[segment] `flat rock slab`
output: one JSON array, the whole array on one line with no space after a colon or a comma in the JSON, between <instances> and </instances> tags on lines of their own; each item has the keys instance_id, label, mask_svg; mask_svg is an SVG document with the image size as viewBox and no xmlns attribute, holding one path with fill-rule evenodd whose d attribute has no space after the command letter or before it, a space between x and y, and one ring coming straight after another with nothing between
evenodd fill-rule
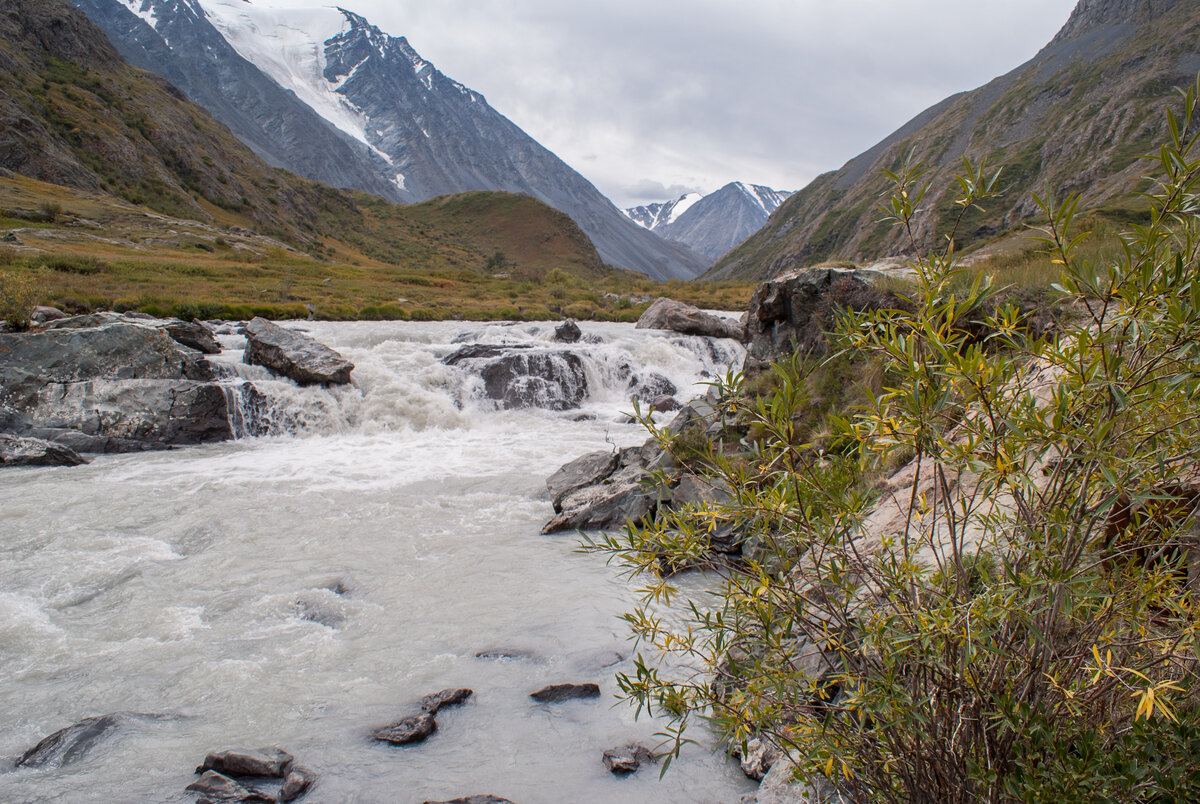
<instances>
[{"instance_id":1,"label":"flat rock slab","mask_svg":"<svg viewBox=\"0 0 1200 804\"><path fill-rule=\"evenodd\" d=\"M551 495L552 503L556 512L561 512L563 499L570 494L581 489L598 483L611 476L618 466L619 455L611 451L598 451L586 454L562 466L546 480L546 486Z\"/></svg>"},{"instance_id":2,"label":"flat rock slab","mask_svg":"<svg viewBox=\"0 0 1200 804\"><path fill-rule=\"evenodd\" d=\"M253 802L276 802L275 796L245 786L223 774L209 769L196 781L184 788L190 792L198 793L211 800L218 801Z\"/></svg>"},{"instance_id":3,"label":"flat rock slab","mask_svg":"<svg viewBox=\"0 0 1200 804\"><path fill-rule=\"evenodd\" d=\"M89 462L69 447L39 438L24 438L0 433L0 466L75 466Z\"/></svg>"},{"instance_id":4,"label":"flat rock slab","mask_svg":"<svg viewBox=\"0 0 1200 804\"><path fill-rule=\"evenodd\" d=\"M420 708L431 715L436 715L443 707L463 703L473 695L473 691L465 688L451 688L423 697L420 702Z\"/></svg>"},{"instance_id":5,"label":"flat rock slab","mask_svg":"<svg viewBox=\"0 0 1200 804\"><path fill-rule=\"evenodd\" d=\"M537 701L547 703L554 703L577 699L588 699L600 697L600 690L598 685L594 683L572 684L568 683L547 686L531 694L530 697Z\"/></svg>"},{"instance_id":6,"label":"flat rock slab","mask_svg":"<svg viewBox=\"0 0 1200 804\"><path fill-rule=\"evenodd\" d=\"M662 329L689 335L730 338L740 341L744 339L744 330L739 323L705 312L694 306L664 297L658 297L639 318L636 324L637 329Z\"/></svg>"},{"instance_id":7,"label":"flat rock slab","mask_svg":"<svg viewBox=\"0 0 1200 804\"><path fill-rule=\"evenodd\" d=\"M294 759L291 754L277 747L268 747L248 750L235 749L209 753L201 766L197 767L197 774L212 770L219 773L236 776L275 778L284 778Z\"/></svg>"},{"instance_id":8,"label":"flat rock slab","mask_svg":"<svg viewBox=\"0 0 1200 804\"><path fill-rule=\"evenodd\" d=\"M653 753L645 746L638 744L632 744L607 750L603 754L603 762L606 768L611 772L618 775L625 775L635 772L644 764L653 760Z\"/></svg>"},{"instance_id":9,"label":"flat rock slab","mask_svg":"<svg viewBox=\"0 0 1200 804\"><path fill-rule=\"evenodd\" d=\"M246 325L245 332L247 343L243 358L247 364L263 366L275 373L292 379L301 385L324 384L348 384L354 365L334 350L301 333L280 326L257 316Z\"/></svg>"},{"instance_id":10,"label":"flat rock slab","mask_svg":"<svg viewBox=\"0 0 1200 804\"><path fill-rule=\"evenodd\" d=\"M120 729L133 722L160 721L173 719L168 715L160 715L120 712L89 718L57 731L43 739L19 758L15 763L17 767L55 767L70 764L83 758L91 749Z\"/></svg>"},{"instance_id":11,"label":"flat rock slab","mask_svg":"<svg viewBox=\"0 0 1200 804\"><path fill-rule=\"evenodd\" d=\"M437 723L433 716L427 712L401 719L396 723L377 730L373 735L375 740L396 744L410 744L422 742L437 731Z\"/></svg>"}]
</instances>

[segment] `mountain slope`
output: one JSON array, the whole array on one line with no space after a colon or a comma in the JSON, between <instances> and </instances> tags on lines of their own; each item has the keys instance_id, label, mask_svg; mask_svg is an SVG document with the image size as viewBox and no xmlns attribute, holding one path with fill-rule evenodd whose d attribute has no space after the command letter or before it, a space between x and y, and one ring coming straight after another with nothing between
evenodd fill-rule
<instances>
[{"instance_id":1,"label":"mountain slope","mask_svg":"<svg viewBox=\"0 0 1200 804\"><path fill-rule=\"evenodd\" d=\"M906 252L906 242L882 220L875 204L890 190L881 170L895 169L909 152L929 169L930 194L914 228L920 248L932 246L947 232L953 196L949 186L964 157L1003 167L1002 196L985 204L988 212L968 214L958 235L960 248L1019 227L1039 213L1030 193L1050 187L1058 194L1080 192L1082 208L1106 209L1117 215L1138 215L1138 204L1129 197L1145 170L1136 157L1153 149L1165 133L1162 109L1174 98L1173 87L1191 83L1200 67L1200 5L1192 0L1082 0L1061 32L1028 63L976 90L955 95L929 109L837 171L821 175L782 205L759 233L718 261L706 278L759 278L837 257L863 261Z\"/></svg>"},{"instance_id":2,"label":"mountain slope","mask_svg":"<svg viewBox=\"0 0 1200 804\"><path fill-rule=\"evenodd\" d=\"M790 194L763 186L732 182L697 201L674 219L656 228L656 234L685 244L710 260L714 261L758 231L767 221L770 215Z\"/></svg>"},{"instance_id":3,"label":"mountain slope","mask_svg":"<svg viewBox=\"0 0 1200 804\"><path fill-rule=\"evenodd\" d=\"M705 196L699 193L686 193L678 198L670 201L654 203L625 209L624 213L633 221L644 228L652 231L673 221L686 211L690 206Z\"/></svg>"},{"instance_id":4,"label":"mountain slope","mask_svg":"<svg viewBox=\"0 0 1200 804\"><path fill-rule=\"evenodd\" d=\"M633 224L585 179L488 105L484 97L449 79L420 57L404 38L389 36L357 14L340 9L283 9L268 0L77 0L136 63L170 77L179 76L181 88L277 165L342 186L354 186L398 200L416 201L450 193L487 189L529 194L570 215L594 241L605 261L659 278L694 278L703 268L703 261L684 247L659 239ZM320 161L329 151L308 141L300 104L324 123L312 129L341 143L341 155ZM253 65L259 76L250 76L245 65Z\"/></svg>"}]
</instances>

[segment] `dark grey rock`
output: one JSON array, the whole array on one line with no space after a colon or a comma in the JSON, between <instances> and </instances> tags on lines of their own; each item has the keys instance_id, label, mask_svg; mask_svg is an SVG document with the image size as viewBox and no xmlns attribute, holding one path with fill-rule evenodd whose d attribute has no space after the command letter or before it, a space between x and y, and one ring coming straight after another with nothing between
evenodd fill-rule
<instances>
[{"instance_id":1,"label":"dark grey rock","mask_svg":"<svg viewBox=\"0 0 1200 804\"><path fill-rule=\"evenodd\" d=\"M424 802L424 804L515 804L512 801L492 795L474 795L476 796L462 797L439 802L429 801Z\"/></svg>"},{"instance_id":2,"label":"dark grey rock","mask_svg":"<svg viewBox=\"0 0 1200 804\"><path fill-rule=\"evenodd\" d=\"M581 339L582 333L578 325L574 319L568 319L555 328L555 340L564 343L576 343Z\"/></svg>"},{"instance_id":3,"label":"dark grey rock","mask_svg":"<svg viewBox=\"0 0 1200 804\"><path fill-rule=\"evenodd\" d=\"M375 731L373 735L374 739L394 744L409 744L421 742L437 731L437 723L433 716L427 713L420 713L403 719L393 724Z\"/></svg>"},{"instance_id":4,"label":"dark grey rock","mask_svg":"<svg viewBox=\"0 0 1200 804\"><path fill-rule=\"evenodd\" d=\"M629 386L632 392L632 397L642 402L649 402L661 396L672 396L677 393L678 389L670 380L663 375L651 372L645 375L638 375L631 378Z\"/></svg>"},{"instance_id":5,"label":"dark grey rock","mask_svg":"<svg viewBox=\"0 0 1200 804\"><path fill-rule=\"evenodd\" d=\"M354 365L335 351L301 333L280 326L257 316L246 325L245 332L247 343L243 359L248 364L264 366L275 373L292 379L301 385L320 384L348 384Z\"/></svg>"},{"instance_id":6,"label":"dark grey rock","mask_svg":"<svg viewBox=\"0 0 1200 804\"><path fill-rule=\"evenodd\" d=\"M598 685L594 683L586 683L578 684L568 683L547 686L531 694L530 697L539 702L548 703L554 703L578 699L590 699L600 697L600 690Z\"/></svg>"},{"instance_id":7,"label":"dark grey rock","mask_svg":"<svg viewBox=\"0 0 1200 804\"><path fill-rule=\"evenodd\" d=\"M211 770L227 775L274 778L284 778L295 758L291 754L277 747L267 747L255 749L233 749L209 753L196 772L201 773Z\"/></svg>"},{"instance_id":8,"label":"dark grey rock","mask_svg":"<svg viewBox=\"0 0 1200 804\"><path fill-rule=\"evenodd\" d=\"M624 527L627 522L640 523L656 509L656 498L653 491L645 487L642 482L648 475L643 468L632 466L618 471L598 484L585 487L564 496L561 501L561 511L543 527L542 534L549 534L567 530L606 530Z\"/></svg>"},{"instance_id":9,"label":"dark grey rock","mask_svg":"<svg viewBox=\"0 0 1200 804\"><path fill-rule=\"evenodd\" d=\"M282 785L278 793L278 801L285 804L298 798L308 791L317 780L317 774L312 770L302 766L292 765L289 769Z\"/></svg>"},{"instance_id":10,"label":"dark grey rock","mask_svg":"<svg viewBox=\"0 0 1200 804\"><path fill-rule=\"evenodd\" d=\"M482 660L499 661L533 661L539 658L535 652L523 649L499 647L482 650L476 653L474 657Z\"/></svg>"},{"instance_id":11,"label":"dark grey rock","mask_svg":"<svg viewBox=\"0 0 1200 804\"><path fill-rule=\"evenodd\" d=\"M87 463L85 459L69 447L42 439L34 438L24 438L0 433L0 466L74 466Z\"/></svg>"},{"instance_id":12,"label":"dark grey rock","mask_svg":"<svg viewBox=\"0 0 1200 804\"><path fill-rule=\"evenodd\" d=\"M652 412L668 412L680 410L682 406L673 396L663 395L654 398L651 402L649 408Z\"/></svg>"},{"instance_id":13,"label":"dark grey rock","mask_svg":"<svg viewBox=\"0 0 1200 804\"><path fill-rule=\"evenodd\" d=\"M609 451L597 451L580 457L564 465L547 479L546 483L555 511L560 512L563 498L579 489L596 484L607 478L616 470L619 457L617 453Z\"/></svg>"},{"instance_id":14,"label":"dark grey rock","mask_svg":"<svg viewBox=\"0 0 1200 804\"><path fill-rule=\"evenodd\" d=\"M444 707L463 703L473 695L473 691L465 688L451 688L423 697L420 702L421 709L435 716Z\"/></svg>"},{"instance_id":15,"label":"dark grey rock","mask_svg":"<svg viewBox=\"0 0 1200 804\"><path fill-rule=\"evenodd\" d=\"M669 330L683 334L744 340L744 334L739 324L703 311L696 307L664 297L658 297L639 318L635 328Z\"/></svg>"},{"instance_id":16,"label":"dark grey rock","mask_svg":"<svg viewBox=\"0 0 1200 804\"><path fill-rule=\"evenodd\" d=\"M118 731L136 723L168 720L173 719L168 715L162 715L119 712L88 718L55 732L38 742L35 746L24 753L15 763L17 767L56 767L73 763L81 759L98 744Z\"/></svg>"},{"instance_id":17,"label":"dark grey rock","mask_svg":"<svg viewBox=\"0 0 1200 804\"><path fill-rule=\"evenodd\" d=\"M189 322L173 319L160 326L177 342L205 354L220 354L221 348L212 331L199 320Z\"/></svg>"},{"instance_id":18,"label":"dark grey rock","mask_svg":"<svg viewBox=\"0 0 1200 804\"><path fill-rule=\"evenodd\" d=\"M276 802L275 796L246 786L216 771L208 770L196 781L188 785L185 790L199 794L215 801L256 802Z\"/></svg>"},{"instance_id":19,"label":"dark grey rock","mask_svg":"<svg viewBox=\"0 0 1200 804\"><path fill-rule=\"evenodd\" d=\"M459 366L478 373L484 381L484 394L505 409L532 407L553 410L567 410L579 407L588 394L587 376L581 357L570 350L534 349L527 346L476 345L463 347L442 360L446 365Z\"/></svg>"},{"instance_id":20,"label":"dark grey rock","mask_svg":"<svg viewBox=\"0 0 1200 804\"><path fill-rule=\"evenodd\" d=\"M640 744L631 744L624 746L606 750L603 754L603 762L606 768L611 772L618 775L625 775L635 772L644 764L653 761L653 754L650 749Z\"/></svg>"},{"instance_id":21,"label":"dark grey rock","mask_svg":"<svg viewBox=\"0 0 1200 804\"><path fill-rule=\"evenodd\" d=\"M709 506L727 503L732 497L731 491L723 481L715 481L710 478L704 478L691 474L684 474L670 493L670 500L672 507L681 507L687 505L696 505Z\"/></svg>"}]
</instances>

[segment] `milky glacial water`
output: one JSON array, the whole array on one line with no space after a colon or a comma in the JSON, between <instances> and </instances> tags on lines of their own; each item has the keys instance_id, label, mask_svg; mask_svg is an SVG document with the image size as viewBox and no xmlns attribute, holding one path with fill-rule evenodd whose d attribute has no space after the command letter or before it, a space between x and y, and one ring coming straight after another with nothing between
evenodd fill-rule
<instances>
[{"instance_id":1,"label":"milky glacial water","mask_svg":"<svg viewBox=\"0 0 1200 804\"><path fill-rule=\"evenodd\" d=\"M641 443L646 433L618 417L629 409L627 367L668 376L684 398L703 393L702 381L741 357L732 343L635 330L630 325L582 325L598 342L571 346L586 358L590 395L580 411L499 410L478 396L479 380L439 360L464 342L549 344L552 326L458 323L299 324L357 363L352 388L299 389L256 368L241 368L274 401L277 435L165 452L96 457L87 467L4 470L0 484L0 763L5 765L48 734L87 717L121 711L176 715L174 719L131 724L72 765L0 771L0 802L191 802L192 769L210 749L275 745L285 748L321 776L308 802L420 802L489 793L523 803L734 802L753 785L700 734L661 781L655 767L618 779L601 766L602 751L637 739L653 745L659 725L616 701L615 673L630 665L601 666L632 652L618 615L635 601L634 589L598 556L578 553L577 536L538 534L552 512L543 480L561 464L587 451ZM370 730L412 713L420 696L456 685L475 689L474 700L438 714L439 732L423 744L398 748L369 740ZM546 706L527 697L546 683L598 681L603 698ZM531 659L484 661L474 654L494 647L529 651ZM240 357L238 338L225 338L227 363Z\"/></svg>"}]
</instances>

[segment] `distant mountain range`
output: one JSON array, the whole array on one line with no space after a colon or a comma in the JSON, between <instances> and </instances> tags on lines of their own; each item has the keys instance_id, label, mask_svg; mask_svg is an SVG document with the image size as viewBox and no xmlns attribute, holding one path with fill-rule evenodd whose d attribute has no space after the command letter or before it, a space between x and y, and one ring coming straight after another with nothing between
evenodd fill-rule
<instances>
[{"instance_id":1,"label":"distant mountain range","mask_svg":"<svg viewBox=\"0 0 1200 804\"><path fill-rule=\"evenodd\" d=\"M883 219L875 204L890 191L883 169L895 169L909 153L929 170L930 191L914 229L921 249L940 243L948 229L953 199L953 174L961 169L963 157L1002 167L1002 195L967 216L957 238L961 249L1019 228L1040 215L1031 194L1049 187L1057 193L1080 192L1082 207L1122 220L1135 219L1145 211L1133 192L1150 168L1137 157L1153 150L1166 134L1164 108L1178 100L1173 87L1191 85L1200 69L1200 4L1194 0L1081 0L1063 29L1032 60L976 90L955 95L930 108L836 171L823 174L786 201L757 234L717 261L705 277L758 279L837 257L862 262L906 252L904 240Z\"/></svg>"},{"instance_id":2,"label":"distant mountain range","mask_svg":"<svg viewBox=\"0 0 1200 804\"><path fill-rule=\"evenodd\" d=\"M390 36L356 13L339 8L287 9L270 0L72 0L101 27L129 62L165 76L191 99L205 107L266 161L331 185L361 189L404 203L470 190L499 190L529 194L570 215L593 241L605 262L659 278L694 278L707 263L685 247L655 236L632 223L593 185L490 106L480 94L447 77L417 53L405 38Z\"/></svg>"},{"instance_id":3,"label":"distant mountain range","mask_svg":"<svg viewBox=\"0 0 1200 804\"><path fill-rule=\"evenodd\" d=\"M770 214L793 193L740 182L733 182L708 195L689 193L674 200L625 209L625 213L631 220L663 237L685 244L712 262L745 240L764 225Z\"/></svg>"}]
</instances>

